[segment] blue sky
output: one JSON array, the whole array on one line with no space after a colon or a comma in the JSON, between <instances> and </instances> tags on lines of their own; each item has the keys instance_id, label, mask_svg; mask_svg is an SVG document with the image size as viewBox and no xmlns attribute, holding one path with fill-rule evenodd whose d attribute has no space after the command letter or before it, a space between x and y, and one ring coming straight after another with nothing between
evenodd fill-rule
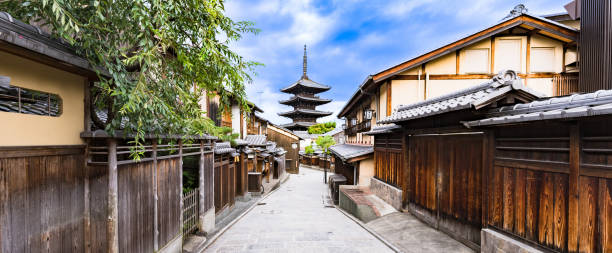
<instances>
[{"instance_id":1,"label":"blue sky","mask_svg":"<svg viewBox=\"0 0 612 253\"><path fill-rule=\"evenodd\" d=\"M337 120L335 115L367 76L454 41L494 24L507 15L515 5L523 3L532 14L546 14L563 12L563 5L570 1L546 0L473 0L469 1L399 0L384 1L368 0L337 0L331 1L309 0L226 0L226 13L235 20L246 20L254 22L261 31L258 35L247 35L240 41L233 44L232 48L249 60L257 61L266 65L257 68L253 83L247 86L247 93L251 101L257 104L265 111L262 116L276 124L289 123L290 119L278 116L278 112L290 110L290 107L278 104L278 100L287 99L290 95L279 92L280 89L291 84L301 78L303 45L308 44L308 75L312 80L331 86L331 90L320 94L321 97L334 99L331 103L319 107L320 110L331 111L335 114L318 121Z\"/></svg>"}]
</instances>

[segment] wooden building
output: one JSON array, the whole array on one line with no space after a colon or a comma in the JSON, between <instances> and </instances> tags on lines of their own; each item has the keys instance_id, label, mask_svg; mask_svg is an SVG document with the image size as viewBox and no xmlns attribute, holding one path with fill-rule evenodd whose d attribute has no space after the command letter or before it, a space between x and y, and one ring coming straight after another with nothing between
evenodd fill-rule
<instances>
[{"instance_id":1,"label":"wooden building","mask_svg":"<svg viewBox=\"0 0 612 253\"><path fill-rule=\"evenodd\" d=\"M272 124L269 124L267 128L267 139L273 142L275 142L278 147L282 147L286 152L285 156L286 162L285 166L287 171L291 173L299 173L299 158L300 142L300 138L290 130L280 126Z\"/></svg>"},{"instance_id":2,"label":"wooden building","mask_svg":"<svg viewBox=\"0 0 612 253\"><path fill-rule=\"evenodd\" d=\"M305 131L311 126L315 124L318 118L331 115L333 113L316 110L316 107L330 102L331 100L327 99L323 99L316 95L316 94L327 91L331 87L312 81L307 75L307 67L306 44L304 47L303 74L300 80L285 88L281 89L281 92L292 94L294 95L287 100L279 101L279 103L293 107L293 110L286 112L279 113L280 116L291 118L293 122L281 126L291 130Z\"/></svg>"},{"instance_id":3,"label":"wooden building","mask_svg":"<svg viewBox=\"0 0 612 253\"><path fill-rule=\"evenodd\" d=\"M379 150L379 155L384 153L387 157L379 162L397 163L401 161L396 148L401 144L401 138L390 137L375 144L373 137L363 134L375 128L383 130L396 127L377 122L391 115L398 106L415 103L447 94L480 84L490 79L502 69L511 69L517 72L523 85L546 96L576 92L578 81L577 70L571 67L577 59L576 42L578 31L569 20L555 21L529 14L523 5L518 5L507 17L490 27L380 72L367 77L340 111L337 117L345 119L345 143L349 145L365 145ZM359 175L374 175L376 163L373 156L354 163L355 168L359 168ZM369 185L369 178L361 177L358 184Z\"/></svg>"},{"instance_id":4,"label":"wooden building","mask_svg":"<svg viewBox=\"0 0 612 253\"><path fill-rule=\"evenodd\" d=\"M78 55L67 45L50 37L39 28L15 20L8 13L0 12L0 119L2 123L0 135L0 252L181 252L183 234L196 227L205 232L214 228L213 189L213 157L210 136L191 137L188 143L175 136L146 136L142 159L138 161L129 158L131 146L127 142L131 136L125 136L119 131L113 136L95 128L91 116L104 116L91 108L89 89L98 77L88 61ZM195 206L183 206L182 184L183 157L198 156L200 194L196 195ZM191 209L188 221L183 219L183 209ZM212 223L209 215L211 208L213 212Z\"/></svg>"}]
</instances>

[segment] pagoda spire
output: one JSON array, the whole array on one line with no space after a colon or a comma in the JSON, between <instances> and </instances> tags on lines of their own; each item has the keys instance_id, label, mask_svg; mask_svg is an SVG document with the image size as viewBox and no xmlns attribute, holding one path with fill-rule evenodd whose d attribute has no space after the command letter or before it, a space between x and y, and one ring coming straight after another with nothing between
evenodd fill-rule
<instances>
[{"instance_id":1,"label":"pagoda spire","mask_svg":"<svg viewBox=\"0 0 612 253\"><path fill-rule=\"evenodd\" d=\"M307 72L307 48L305 43L304 48L303 65L303 74L302 79L308 79Z\"/></svg>"}]
</instances>

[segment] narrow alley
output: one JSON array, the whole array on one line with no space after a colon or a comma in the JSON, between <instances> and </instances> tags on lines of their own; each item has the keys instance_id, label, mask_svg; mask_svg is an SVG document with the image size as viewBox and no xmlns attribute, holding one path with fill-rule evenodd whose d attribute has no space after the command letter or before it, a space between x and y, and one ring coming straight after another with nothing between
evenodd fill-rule
<instances>
[{"instance_id":1,"label":"narrow alley","mask_svg":"<svg viewBox=\"0 0 612 253\"><path fill-rule=\"evenodd\" d=\"M275 192L262 201L262 205L258 205L217 239L205 252L314 252L318 253L331 252L392 252L392 250L356 223L334 208L325 206L326 186L323 182L323 173L315 170L300 168L300 174L294 175ZM272 220L270 216L275 216Z\"/></svg>"}]
</instances>

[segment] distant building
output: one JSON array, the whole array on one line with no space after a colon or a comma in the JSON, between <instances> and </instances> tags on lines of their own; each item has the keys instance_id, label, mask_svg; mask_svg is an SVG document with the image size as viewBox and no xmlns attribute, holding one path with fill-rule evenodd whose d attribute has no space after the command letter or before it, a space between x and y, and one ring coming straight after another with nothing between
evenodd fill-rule
<instances>
[{"instance_id":1,"label":"distant building","mask_svg":"<svg viewBox=\"0 0 612 253\"><path fill-rule=\"evenodd\" d=\"M329 99L323 99L316 95L316 94L327 91L331 87L310 80L307 74L307 65L306 44L304 47L303 70L303 74L300 80L281 90L281 92L292 94L295 95L290 98L279 102L279 103L293 107L293 110L286 112L279 113L280 116L291 118L293 122L281 126L294 131L305 131L309 127L316 124L318 118L331 115L333 112L328 112L316 110L316 106L323 105L332 101Z\"/></svg>"}]
</instances>

